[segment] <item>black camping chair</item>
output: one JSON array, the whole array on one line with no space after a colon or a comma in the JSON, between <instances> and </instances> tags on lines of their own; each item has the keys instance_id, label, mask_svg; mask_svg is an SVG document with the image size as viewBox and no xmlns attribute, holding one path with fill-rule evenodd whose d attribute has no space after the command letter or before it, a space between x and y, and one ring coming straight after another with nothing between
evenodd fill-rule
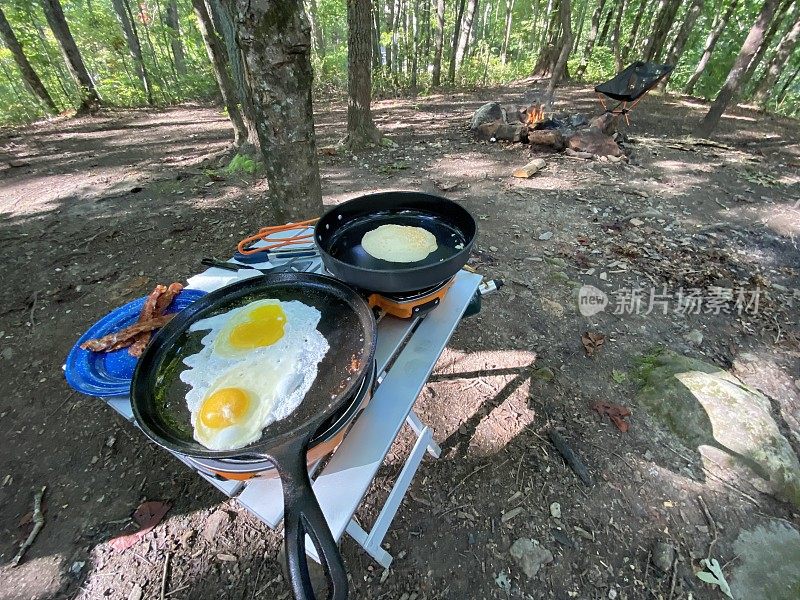
<instances>
[{"instance_id":1,"label":"black camping chair","mask_svg":"<svg viewBox=\"0 0 800 600\"><path fill-rule=\"evenodd\" d=\"M636 61L617 74L614 78L595 87L599 100L605 111L615 115L623 115L629 126L628 114L644 96L674 69L674 65L658 64L650 62ZM603 95L619 102L614 108L609 109Z\"/></svg>"}]
</instances>

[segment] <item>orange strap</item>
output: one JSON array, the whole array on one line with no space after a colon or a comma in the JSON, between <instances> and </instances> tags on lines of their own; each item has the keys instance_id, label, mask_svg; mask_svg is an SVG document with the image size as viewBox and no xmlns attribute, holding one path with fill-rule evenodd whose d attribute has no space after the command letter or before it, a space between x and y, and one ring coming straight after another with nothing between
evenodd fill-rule
<instances>
[{"instance_id":1,"label":"orange strap","mask_svg":"<svg viewBox=\"0 0 800 600\"><path fill-rule=\"evenodd\" d=\"M301 244L313 238L313 233L296 235L277 239L270 239L270 236L276 233L294 229L304 228L314 224L320 219L314 218L305 221L289 223L282 225L261 228L257 234L245 238L238 243L237 249L241 254L250 255L286 246L292 245ZM247 248L248 245L261 240L267 242L266 246L255 248Z\"/></svg>"}]
</instances>

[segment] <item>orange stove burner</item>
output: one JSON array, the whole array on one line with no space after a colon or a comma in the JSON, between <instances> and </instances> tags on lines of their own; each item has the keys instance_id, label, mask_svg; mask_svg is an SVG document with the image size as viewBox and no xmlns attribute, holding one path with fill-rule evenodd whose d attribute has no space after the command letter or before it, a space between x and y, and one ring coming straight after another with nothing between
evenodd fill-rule
<instances>
[{"instance_id":1,"label":"orange stove burner","mask_svg":"<svg viewBox=\"0 0 800 600\"><path fill-rule=\"evenodd\" d=\"M426 314L438 306L452 285L454 278L443 283L423 291L407 295L396 295L372 293L368 297L368 303L370 307L377 308L384 313L400 318L410 318Z\"/></svg>"}]
</instances>

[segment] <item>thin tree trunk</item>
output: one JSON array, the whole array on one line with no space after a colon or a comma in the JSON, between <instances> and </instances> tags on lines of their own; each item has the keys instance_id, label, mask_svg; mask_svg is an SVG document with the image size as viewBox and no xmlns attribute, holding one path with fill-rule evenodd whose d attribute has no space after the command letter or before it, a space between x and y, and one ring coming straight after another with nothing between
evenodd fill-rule
<instances>
[{"instance_id":1,"label":"thin tree trunk","mask_svg":"<svg viewBox=\"0 0 800 600\"><path fill-rule=\"evenodd\" d=\"M797 47L800 40L800 15L797 16L793 25L780 41L775 53L767 67L764 75L758 84L755 91L754 96L755 103L763 109L774 89L782 70Z\"/></svg>"},{"instance_id":2,"label":"thin tree trunk","mask_svg":"<svg viewBox=\"0 0 800 600\"><path fill-rule=\"evenodd\" d=\"M347 0L348 49L348 94L347 135L343 143L351 150L356 151L380 142L381 135L374 123L371 114L371 66L372 44L371 36L372 22L372 0Z\"/></svg>"},{"instance_id":3,"label":"thin tree trunk","mask_svg":"<svg viewBox=\"0 0 800 600\"><path fill-rule=\"evenodd\" d=\"M507 63L509 45L512 27L514 0L506 0L506 6L503 41L501 55L501 60L504 65Z\"/></svg>"},{"instance_id":4,"label":"thin tree trunk","mask_svg":"<svg viewBox=\"0 0 800 600\"><path fill-rule=\"evenodd\" d=\"M234 129L234 143L237 147L245 143L247 139L247 132L238 105L233 83L227 69L227 58L224 48L215 31L209 13L203 0L191 0L197 18L198 28L201 34L225 106Z\"/></svg>"},{"instance_id":5,"label":"thin tree trunk","mask_svg":"<svg viewBox=\"0 0 800 600\"><path fill-rule=\"evenodd\" d=\"M418 72L419 50L421 45L420 36L420 29L418 20L419 4L420 0L414 0L413 11L411 15L411 65L410 84L412 96L416 96L418 92Z\"/></svg>"},{"instance_id":6,"label":"thin tree trunk","mask_svg":"<svg viewBox=\"0 0 800 600\"><path fill-rule=\"evenodd\" d=\"M51 47L47 40L46 34L42 25L38 20L31 4L25 4L26 15L37 32L37 42L40 47L49 67L56 73L56 80L65 98L69 100L71 93L67 88L70 84L74 85L74 80L65 72L65 68L63 60L54 59Z\"/></svg>"},{"instance_id":7,"label":"thin tree trunk","mask_svg":"<svg viewBox=\"0 0 800 600\"><path fill-rule=\"evenodd\" d=\"M786 78L777 97L778 103L784 102L783 101L788 92L789 88L798 77L800 74L800 65L799 65L792 74Z\"/></svg>"},{"instance_id":8,"label":"thin tree trunk","mask_svg":"<svg viewBox=\"0 0 800 600\"><path fill-rule=\"evenodd\" d=\"M253 102L258 118L258 132L269 185L269 192L277 221L295 221L320 215L323 210L318 160L316 146L312 101L313 74L310 60L311 42L310 26L300 1L280 2L276 0L234 0L236 8L234 21L237 25L237 37L244 59L245 70L253 95ZM370 38L367 30L366 45L370 48ZM369 57L366 64L369 73Z\"/></svg>"},{"instance_id":9,"label":"thin tree trunk","mask_svg":"<svg viewBox=\"0 0 800 600\"><path fill-rule=\"evenodd\" d=\"M722 34L737 5L738 0L731 0L725 12L720 18L716 19L706 39L704 46L704 50L694 72L687 82L684 88L684 93L688 95L693 94L696 85L710 61L711 56Z\"/></svg>"},{"instance_id":10,"label":"thin tree trunk","mask_svg":"<svg viewBox=\"0 0 800 600\"><path fill-rule=\"evenodd\" d=\"M621 61L623 65L629 60L633 48L636 42L641 23L647 7L647 0L641 0L641 1L636 9L636 13L629 33L627 37L627 41L621 52Z\"/></svg>"},{"instance_id":11,"label":"thin tree trunk","mask_svg":"<svg viewBox=\"0 0 800 600\"><path fill-rule=\"evenodd\" d=\"M148 105L154 105L152 88L148 72L143 58L140 41L133 22L130 18L124 0L112 0L112 5L123 32L128 48L131 57L134 63L134 67L143 89L145 93Z\"/></svg>"},{"instance_id":12,"label":"thin tree trunk","mask_svg":"<svg viewBox=\"0 0 800 600\"><path fill-rule=\"evenodd\" d=\"M252 94L245 73L242 54L236 40L236 33L230 6L221 0L206 0L206 7L215 29L224 43L224 55L227 61L241 114L242 120L247 133L246 143L242 141L237 151L240 154L248 154L257 152L260 146L257 128L257 118L252 102Z\"/></svg>"},{"instance_id":13,"label":"thin tree trunk","mask_svg":"<svg viewBox=\"0 0 800 600\"><path fill-rule=\"evenodd\" d=\"M554 95L554 90L566 72L567 61L573 45L573 35L571 25L571 8L570 4L571 0L561 0L559 11L562 29L561 51L553 68L546 94L547 102L552 103Z\"/></svg>"},{"instance_id":14,"label":"thin tree trunk","mask_svg":"<svg viewBox=\"0 0 800 600\"><path fill-rule=\"evenodd\" d=\"M423 0L424 11L423 11L421 25L423 33L423 40L422 55L424 58L424 67L426 72L430 61L431 37L431 29L430 25L431 9L432 0Z\"/></svg>"},{"instance_id":15,"label":"thin tree trunk","mask_svg":"<svg viewBox=\"0 0 800 600\"><path fill-rule=\"evenodd\" d=\"M373 29L372 33L373 49L372 53L373 69L378 69L382 66L381 53L381 46L380 42L381 30L380 14L381 12L380 0L374 0L373 8L372 12L373 16Z\"/></svg>"},{"instance_id":16,"label":"thin tree trunk","mask_svg":"<svg viewBox=\"0 0 800 600\"><path fill-rule=\"evenodd\" d=\"M680 7L681 0L667 0L664 4L662 10L657 13L652 26L652 30L643 54L646 61L657 60L663 50L667 36L674 21L676 14Z\"/></svg>"},{"instance_id":17,"label":"thin tree trunk","mask_svg":"<svg viewBox=\"0 0 800 600\"><path fill-rule=\"evenodd\" d=\"M164 72L159 63L158 53L152 39L147 23L150 19L140 18L141 28L144 33L144 37L150 50L154 67L155 77L161 82L160 89L164 100L168 102L172 101L170 90L171 88L163 74ZM135 24L135 19L128 0L124 0L127 9L132 23L134 27L134 33L138 36L138 29ZM136 5L142 15L142 11L146 9L147 5L141 3Z\"/></svg>"},{"instance_id":18,"label":"thin tree trunk","mask_svg":"<svg viewBox=\"0 0 800 600\"><path fill-rule=\"evenodd\" d=\"M765 0L764 4L743 45L730 71L722 88L711 106L709 111L700 124L698 130L699 136L708 137L716 127L724 111L737 94L741 86L743 77L748 65L757 51L771 22L776 11L778 0Z\"/></svg>"},{"instance_id":19,"label":"thin tree trunk","mask_svg":"<svg viewBox=\"0 0 800 600\"><path fill-rule=\"evenodd\" d=\"M23 81L31 94L35 96L44 106L51 113L57 113L58 109L36 72L28 60L14 32L0 7L0 37L2 37L4 43L11 53L20 71Z\"/></svg>"},{"instance_id":20,"label":"thin tree trunk","mask_svg":"<svg viewBox=\"0 0 800 600\"><path fill-rule=\"evenodd\" d=\"M61 49L67 67L77 86L80 100L78 112L81 113L93 111L101 105L101 99L93 81L89 75L78 48L66 22L59 0L41 0L47 22Z\"/></svg>"},{"instance_id":21,"label":"thin tree trunk","mask_svg":"<svg viewBox=\"0 0 800 600\"><path fill-rule=\"evenodd\" d=\"M614 14L614 6L610 7L605 19L602 29L597 42L601 46L605 46L608 39L608 33L609 35L611 21Z\"/></svg>"},{"instance_id":22,"label":"thin tree trunk","mask_svg":"<svg viewBox=\"0 0 800 600\"><path fill-rule=\"evenodd\" d=\"M475 12L477 11L478 0L468 0L467 7L461 32L456 52L455 61L455 71L460 70L461 65L466 55L473 24Z\"/></svg>"},{"instance_id":23,"label":"thin tree trunk","mask_svg":"<svg viewBox=\"0 0 800 600\"><path fill-rule=\"evenodd\" d=\"M697 20L703 9L703 0L693 0L687 11L685 17L677 34L670 48L667 56L665 60L665 64L676 65L679 63L684 50L685 45L694 27ZM662 79L659 84L658 89L663 92L666 90L667 83L674 71Z\"/></svg>"},{"instance_id":24,"label":"thin tree trunk","mask_svg":"<svg viewBox=\"0 0 800 600\"><path fill-rule=\"evenodd\" d=\"M618 8L616 14L612 37L612 47L614 55L616 71L621 71L623 67L622 60L620 39L622 18L624 14L626 5L626 0L621 0Z\"/></svg>"},{"instance_id":25,"label":"thin tree trunk","mask_svg":"<svg viewBox=\"0 0 800 600\"><path fill-rule=\"evenodd\" d=\"M579 48L585 26L585 16L588 6L588 0L584 0L581 4L580 10L577 18L578 30L575 36L575 40L573 46L573 50Z\"/></svg>"},{"instance_id":26,"label":"thin tree trunk","mask_svg":"<svg viewBox=\"0 0 800 600\"><path fill-rule=\"evenodd\" d=\"M462 19L466 4L466 0L457 0L457 2L452 43L448 68L448 81L452 84L454 83L455 79L457 56L457 47L459 46L462 24Z\"/></svg>"},{"instance_id":27,"label":"thin tree trunk","mask_svg":"<svg viewBox=\"0 0 800 600\"><path fill-rule=\"evenodd\" d=\"M394 0L393 13L393 20L391 23L391 44L393 60L392 65L393 80L395 85L398 85L398 77L401 67L401 61L399 41L399 31L402 15L402 5L401 0Z\"/></svg>"},{"instance_id":28,"label":"thin tree trunk","mask_svg":"<svg viewBox=\"0 0 800 600\"><path fill-rule=\"evenodd\" d=\"M777 7L774 18L755 55L751 60L742 79L741 85L741 89L745 88L760 64L770 45L775 35L781 27L781 22L789 7L796 0L784 0Z\"/></svg>"},{"instance_id":29,"label":"thin tree trunk","mask_svg":"<svg viewBox=\"0 0 800 600\"><path fill-rule=\"evenodd\" d=\"M436 25L434 40L434 57L432 75L432 87L439 87L441 83L441 69L443 50L445 15L445 0L437 0Z\"/></svg>"},{"instance_id":30,"label":"thin tree trunk","mask_svg":"<svg viewBox=\"0 0 800 600\"><path fill-rule=\"evenodd\" d=\"M176 0L169 0L166 12L166 24L170 31L170 45L176 71L179 76L184 76L186 73L186 63L184 50L181 37L178 9Z\"/></svg>"},{"instance_id":31,"label":"thin tree trunk","mask_svg":"<svg viewBox=\"0 0 800 600\"><path fill-rule=\"evenodd\" d=\"M587 39L586 45L578 67L574 76L578 79L582 78L587 68L598 35L601 16L606 0L599 0L591 19L591 27Z\"/></svg>"},{"instance_id":32,"label":"thin tree trunk","mask_svg":"<svg viewBox=\"0 0 800 600\"><path fill-rule=\"evenodd\" d=\"M317 4L316 0L308 0L309 14L316 52L320 58L325 58L326 50L324 39L324 34L321 22L318 16Z\"/></svg>"}]
</instances>

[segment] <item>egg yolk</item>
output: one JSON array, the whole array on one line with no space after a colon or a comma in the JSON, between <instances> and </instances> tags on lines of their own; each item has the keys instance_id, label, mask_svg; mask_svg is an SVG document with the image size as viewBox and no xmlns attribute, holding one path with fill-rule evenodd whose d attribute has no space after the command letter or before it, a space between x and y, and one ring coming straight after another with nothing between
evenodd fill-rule
<instances>
[{"instance_id":1,"label":"egg yolk","mask_svg":"<svg viewBox=\"0 0 800 600\"><path fill-rule=\"evenodd\" d=\"M271 345L283 337L286 320L286 315L279 304L269 304L256 307L247 315L247 320L233 328L229 336L229 345L238 350L248 350Z\"/></svg>"},{"instance_id":2,"label":"egg yolk","mask_svg":"<svg viewBox=\"0 0 800 600\"><path fill-rule=\"evenodd\" d=\"M231 387L219 389L210 395L203 403L199 412L199 418L205 426L214 429L221 429L240 422L249 411L251 401L248 393L240 388Z\"/></svg>"}]
</instances>

